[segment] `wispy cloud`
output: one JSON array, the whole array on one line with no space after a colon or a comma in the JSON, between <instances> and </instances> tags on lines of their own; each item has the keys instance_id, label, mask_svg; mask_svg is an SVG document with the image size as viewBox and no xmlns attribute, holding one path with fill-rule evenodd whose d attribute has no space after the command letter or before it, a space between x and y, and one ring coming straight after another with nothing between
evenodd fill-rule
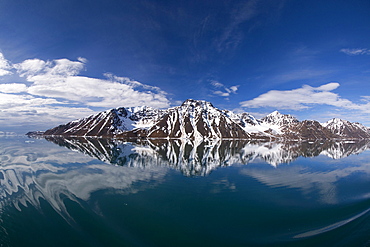
<instances>
[{"instance_id":1,"label":"wispy cloud","mask_svg":"<svg viewBox=\"0 0 370 247\"><path fill-rule=\"evenodd\" d=\"M368 102L364 104L356 104L347 99L341 98L338 94L331 92L339 87L339 83L333 82L317 87L313 87L306 85L300 88L291 90L272 90L251 100L245 101L240 103L242 107L251 108L268 107L272 107L276 109L282 109L299 110L311 108L315 105L327 105L345 109L354 110L370 113L370 103ZM367 95L363 98L366 99Z\"/></svg>"},{"instance_id":2,"label":"wispy cloud","mask_svg":"<svg viewBox=\"0 0 370 247\"><path fill-rule=\"evenodd\" d=\"M225 86L221 83L215 80L211 80L210 82L212 86L219 88L221 88Z\"/></svg>"},{"instance_id":3,"label":"wispy cloud","mask_svg":"<svg viewBox=\"0 0 370 247\"><path fill-rule=\"evenodd\" d=\"M94 107L105 108L112 108L122 106L128 107L146 105L160 108L169 107L169 102L165 92L159 88L147 85L125 77L120 77L110 74L106 74L106 79L100 79L83 76L78 75L85 68L86 58L80 58L76 61L65 59L46 61L38 59L29 59L17 64L12 64L4 58L0 52L0 65L4 72L0 71L0 76L6 76L12 73L17 75L26 79L27 83L4 83L0 84L0 124L6 124L31 122L50 121L54 122L70 120L85 116L94 112Z\"/></svg>"},{"instance_id":4,"label":"wispy cloud","mask_svg":"<svg viewBox=\"0 0 370 247\"><path fill-rule=\"evenodd\" d=\"M265 25L276 19L280 14L284 5L285 0L281 1L270 1L252 0L247 1L242 1L235 4L231 1L224 1L228 3L228 4L224 6L231 4L233 8L228 11L229 17L222 29L219 36L215 41L216 49L218 52L231 51L238 47L243 40L246 34L257 27ZM248 28L243 25L247 24Z\"/></svg>"},{"instance_id":5,"label":"wispy cloud","mask_svg":"<svg viewBox=\"0 0 370 247\"><path fill-rule=\"evenodd\" d=\"M10 62L5 59L2 53L0 53L0 76L8 75L11 74L11 70L10 72L11 67Z\"/></svg>"},{"instance_id":6,"label":"wispy cloud","mask_svg":"<svg viewBox=\"0 0 370 247\"><path fill-rule=\"evenodd\" d=\"M370 55L370 49L366 48L344 48L346 49L342 49L339 51L348 55L354 56L359 55Z\"/></svg>"},{"instance_id":7,"label":"wispy cloud","mask_svg":"<svg viewBox=\"0 0 370 247\"><path fill-rule=\"evenodd\" d=\"M252 0L248 1L242 5L237 7L232 13L232 18L228 25L226 25L220 37L217 41L217 50L220 52L226 49L233 48L239 45L243 37L239 29L239 25L251 19L256 16L258 12L257 9L257 4L260 0Z\"/></svg>"},{"instance_id":8,"label":"wispy cloud","mask_svg":"<svg viewBox=\"0 0 370 247\"><path fill-rule=\"evenodd\" d=\"M213 94L224 97L228 97L232 94L236 94L237 91L239 87L239 85L231 86L232 87L227 87L223 84L215 80L211 80L210 82L212 86L213 86L219 90L217 90L213 91Z\"/></svg>"}]
</instances>

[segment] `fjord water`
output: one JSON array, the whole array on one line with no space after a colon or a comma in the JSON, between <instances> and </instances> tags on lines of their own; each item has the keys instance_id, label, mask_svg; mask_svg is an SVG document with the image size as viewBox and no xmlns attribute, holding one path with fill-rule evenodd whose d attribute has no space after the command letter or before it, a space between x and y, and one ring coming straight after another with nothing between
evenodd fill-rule
<instances>
[{"instance_id":1,"label":"fjord water","mask_svg":"<svg viewBox=\"0 0 370 247\"><path fill-rule=\"evenodd\" d=\"M0 246L7 246L319 246L367 246L370 242L370 155L368 141L352 142L254 143L246 141L201 142L181 141L143 141L136 143L105 139L65 138L32 139L20 137L1 137L0 145Z\"/></svg>"}]
</instances>

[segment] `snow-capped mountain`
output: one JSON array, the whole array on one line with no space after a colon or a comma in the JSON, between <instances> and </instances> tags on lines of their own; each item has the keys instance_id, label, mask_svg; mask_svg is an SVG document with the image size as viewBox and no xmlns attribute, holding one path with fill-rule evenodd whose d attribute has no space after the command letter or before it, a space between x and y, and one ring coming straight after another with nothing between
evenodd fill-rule
<instances>
[{"instance_id":1,"label":"snow-capped mountain","mask_svg":"<svg viewBox=\"0 0 370 247\"><path fill-rule=\"evenodd\" d=\"M260 121L258 120L253 116L248 113L245 112L236 114L231 111L225 110L221 111L228 117L243 128L247 127L248 126L255 126L260 124Z\"/></svg>"},{"instance_id":2,"label":"snow-capped mountain","mask_svg":"<svg viewBox=\"0 0 370 247\"><path fill-rule=\"evenodd\" d=\"M370 134L368 128L367 128L361 124L357 123L352 123L348 121L337 118L334 118L322 124L325 128L329 129L333 134L348 138L357 138L361 139L370 137Z\"/></svg>"},{"instance_id":3,"label":"snow-capped mountain","mask_svg":"<svg viewBox=\"0 0 370 247\"><path fill-rule=\"evenodd\" d=\"M300 140L331 139L363 139L370 138L370 129L358 123L353 123L339 119L333 119L323 124L313 120L300 121L291 115L282 114L276 111L259 120L247 113L236 113L226 110L221 110L213 106L210 102L188 99L180 106L162 110L152 108L144 106L127 108L123 107L109 110L47 130L41 135L48 136L81 136L127 138L159 138L182 139L254 139L273 140L277 139ZM40 133L30 132L30 135L40 135Z\"/></svg>"},{"instance_id":4,"label":"snow-capped mountain","mask_svg":"<svg viewBox=\"0 0 370 247\"><path fill-rule=\"evenodd\" d=\"M280 126L269 124L257 119L253 116L250 114L245 112L243 113L238 113L236 114L232 112L227 110L223 110L223 113L232 120L236 123L246 132L251 134L252 135L256 135L260 137L270 138L274 136L268 133L273 132L274 134L279 133Z\"/></svg>"},{"instance_id":5,"label":"snow-capped mountain","mask_svg":"<svg viewBox=\"0 0 370 247\"><path fill-rule=\"evenodd\" d=\"M261 119L262 124L263 123L267 123L267 124L280 126L280 127L294 124L299 122L299 120L292 116L287 114L282 114L277 111L274 111Z\"/></svg>"},{"instance_id":6,"label":"snow-capped mountain","mask_svg":"<svg viewBox=\"0 0 370 247\"><path fill-rule=\"evenodd\" d=\"M232 120L220 110L214 107L210 102L195 100L186 100L181 106L173 108L167 110L162 119L149 129L148 137L155 138L162 137L195 139L210 138L214 139L217 138L241 138L245 139L251 137L251 135L243 130L240 125Z\"/></svg>"},{"instance_id":7,"label":"snow-capped mountain","mask_svg":"<svg viewBox=\"0 0 370 247\"><path fill-rule=\"evenodd\" d=\"M299 123L298 119L290 115L286 114L282 114L277 111L274 111L261 119L259 122L259 128L260 130L270 134L273 136L278 136L280 137L284 135L283 128L284 130L287 126L291 126L296 124Z\"/></svg>"},{"instance_id":8,"label":"snow-capped mountain","mask_svg":"<svg viewBox=\"0 0 370 247\"><path fill-rule=\"evenodd\" d=\"M78 120L73 121L66 124L55 127L44 132L44 135L78 136L89 136L112 137L136 129L146 129L150 127L164 115L165 111L144 106L142 107L134 107L128 108L122 107L109 110Z\"/></svg>"}]
</instances>

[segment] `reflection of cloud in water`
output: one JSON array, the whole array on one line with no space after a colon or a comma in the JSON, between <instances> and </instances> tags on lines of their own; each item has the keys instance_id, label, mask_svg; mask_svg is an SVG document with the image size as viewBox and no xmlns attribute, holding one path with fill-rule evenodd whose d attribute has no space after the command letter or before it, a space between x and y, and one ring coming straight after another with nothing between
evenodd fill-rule
<instances>
[{"instance_id":1,"label":"reflection of cloud in water","mask_svg":"<svg viewBox=\"0 0 370 247\"><path fill-rule=\"evenodd\" d=\"M276 169L260 169L252 167L245 168L240 171L240 173L256 179L262 183L271 187L285 187L294 189L298 189L307 196L313 191L319 191L321 202L328 204L334 204L338 203L337 194L337 182L342 179L344 179L356 173L357 174L362 173L370 176L370 163L360 163L355 166L349 166L343 165L343 167L338 166L331 170L322 171L322 172L308 166L302 166L297 164L292 166L281 166Z\"/></svg>"},{"instance_id":2,"label":"reflection of cloud in water","mask_svg":"<svg viewBox=\"0 0 370 247\"><path fill-rule=\"evenodd\" d=\"M325 155L335 159L346 157L352 154L358 154L368 149L370 144L366 140L355 142L325 142L321 141L313 142L286 142L282 143L274 142L259 143L248 141L222 141L218 140L199 141L195 142L188 140L142 140L138 143L131 143L115 140L105 139L67 138L47 137L48 140L70 149L78 151L112 164L128 167L144 168L149 166L153 168L165 166L177 169L187 176L199 175L203 176L208 175L211 171L220 167L236 164L245 164L263 161L279 169L261 169L250 167L241 171L242 174L250 176L271 187L286 187L301 190L303 194L309 196L312 191L319 190L322 203L333 204L337 202L337 189L335 184L338 180L360 171L370 175L370 170L367 166L355 167L344 166L324 172L297 165L291 166L278 166L279 164L292 162L299 157L314 157L320 155Z\"/></svg>"},{"instance_id":3,"label":"reflection of cloud in water","mask_svg":"<svg viewBox=\"0 0 370 247\"><path fill-rule=\"evenodd\" d=\"M13 140L9 140L5 142L0 142L0 203L1 207L12 204L20 211L20 205L26 206L30 204L37 208L40 208L40 199L44 199L61 215L68 218L68 214L63 201L67 198L78 203L79 200L88 201L92 193L97 191L114 189L116 193L135 193L141 190L145 190L146 183L135 184L140 181L151 182L150 186L161 181L166 173L166 169L159 167L150 169L134 168L113 166L98 162L94 159L88 156L52 145L39 140L34 143L25 144L23 139L17 139L17 143Z\"/></svg>"},{"instance_id":4,"label":"reflection of cloud in water","mask_svg":"<svg viewBox=\"0 0 370 247\"><path fill-rule=\"evenodd\" d=\"M36 207L40 207L40 199L46 200L58 212L64 216L68 216L63 200L67 198L76 202L80 200L88 201L92 193L97 191L113 189L118 193L133 193L145 189L148 183L135 183L139 181L154 183L161 182L167 171L167 166L180 170L185 176L206 175L216 168L236 164L247 164L255 161L262 160L272 165L276 166L281 163L288 163L294 161L298 156L310 157L325 153L336 154L332 157L346 156L364 151L369 147L367 142L355 143L254 143L247 141L206 141L194 142L183 140L168 141L162 140L142 141L142 143L130 143L105 139L65 138L48 138L48 140L68 148L61 148L41 140L25 143L24 139L3 139L0 143L0 202L2 206L12 204L19 209L21 204L25 206L29 203ZM271 187L281 186L299 189L306 195L318 188L321 193L321 200L326 203L337 203L335 182L356 172L361 171L370 175L370 170L367 166L355 167L346 167L321 173L317 172L311 174L305 167L295 166L280 166L276 169L256 169L252 167L241 170L242 174L250 176ZM222 181L217 185L220 189L227 188L235 191L235 183ZM100 163L96 158L111 164Z\"/></svg>"},{"instance_id":5,"label":"reflection of cloud in water","mask_svg":"<svg viewBox=\"0 0 370 247\"><path fill-rule=\"evenodd\" d=\"M212 188L211 193L219 193L223 191L234 192L236 191L236 187L235 183L228 180L228 179L225 178L220 180L212 182Z\"/></svg>"}]
</instances>

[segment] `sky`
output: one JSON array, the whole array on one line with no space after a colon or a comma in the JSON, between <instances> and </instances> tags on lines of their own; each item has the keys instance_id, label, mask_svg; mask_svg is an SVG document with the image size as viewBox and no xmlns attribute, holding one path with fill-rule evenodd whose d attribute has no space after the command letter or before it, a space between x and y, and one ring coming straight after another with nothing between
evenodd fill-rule
<instances>
[{"instance_id":1,"label":"sky","mask_svg":"<svg viewBox=\"0 0 370 247\"><path fill-rule=\"evenodd\" d=\"M34 130L43 130L111 108L139 106L145 105L157 108L176 107L188 98L209 101L217 108L249 113L259 118L277 110L284 114L290 114L301 120L312 119L324 122L336 117L370 126L370 1L360 0L233 0L186 0L182 1L150 0L95 1L81 0L34 0L0 0L0 131L11 131L22 133Z\"/></svg>"}]
</instances>

